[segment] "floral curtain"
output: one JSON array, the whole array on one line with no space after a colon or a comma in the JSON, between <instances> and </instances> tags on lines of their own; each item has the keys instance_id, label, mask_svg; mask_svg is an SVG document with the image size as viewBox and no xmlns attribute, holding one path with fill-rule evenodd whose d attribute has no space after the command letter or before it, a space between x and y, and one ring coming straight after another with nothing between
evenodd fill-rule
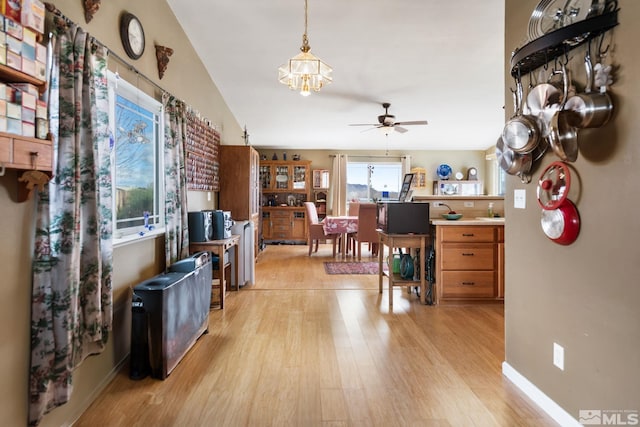
<instances>
[{"instance_id":1,"label":"floral curtain","mask_svg":"<svg viewBox=\"0 0 640 427\"><path fill-rule=\"evenodd\" d=\"M165 247L166 263L167 267L175 262L188 256L188 231L187 196L185 162L185 141L187 133L187 105L168 93L163 93L163 103L165 114L164 127L165 144L164 151L165 179Z\"/></svg>"},{"instance_id":2,"label":"floral curtain","mask_svg":"<svg viewBox=\"0 0 640 427\"><path fill-rule=\"evenodd\" d=\"M112 325L112 218L110 160L110 143L108 131L108 104L106 70L106 48L95 45L87 32L62 18L54 17L52 32L52 60L49 83L49 113L54 145L54 176L48 187L38 194L36 204L36 229L34 249L31 336L30 395L29 424L37 425L44 414L68 401L72 391L72 372L87 356L104 350Z\"/></svg>"}]
</instances>

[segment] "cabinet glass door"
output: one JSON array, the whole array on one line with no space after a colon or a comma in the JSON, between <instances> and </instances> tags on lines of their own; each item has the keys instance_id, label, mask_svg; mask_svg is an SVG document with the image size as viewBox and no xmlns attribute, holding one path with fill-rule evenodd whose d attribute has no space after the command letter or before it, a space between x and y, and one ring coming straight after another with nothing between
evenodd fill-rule
<instances>
[{"instance_id":1,"label":"cabinet glass door","mask_svg":"<svg viewBox=\"0 0 640 427\"><path fill-rule=\"evenodd\" d=\"M284 190L288 189L289 177L289 166L276 166L275 171L275 188L278 189L284 189Z\"/></svg>"},{"instance_id":2,"label":"cabinet glass door","mask_svg":"<svg viewBox=\"0 0 640 427\"><path fill-rule=\"evenodd\" d=\"M307 166L297 166L297 165L293 167L293 189L306 189L307 170Z\"/></svg>"},{"instance_id":3,"label":"cabinet glass door","mask_svg":"<svg viewBox=\"0 0 640 427\"><path fill-rule=\"evenodd\" d=\"M259 168L259 173L260 185L262 189L270 189L272 186L272 182L271 167L269 166L262 166L262 164Z\"/></svg>"}]
</instances>

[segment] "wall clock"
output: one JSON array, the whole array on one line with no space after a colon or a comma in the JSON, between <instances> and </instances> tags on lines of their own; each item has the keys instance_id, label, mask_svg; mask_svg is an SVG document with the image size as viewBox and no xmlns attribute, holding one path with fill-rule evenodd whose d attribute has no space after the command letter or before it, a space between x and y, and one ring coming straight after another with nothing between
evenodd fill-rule
<instances>
[{"instance_id":1,"label":"wall clock","mask_svg":"<svg viewBox=\"0 0 640 427\"><path fill-rule=\"evenodd\" d=\"M126 53L131 59L139 59L143 54L145 47L145 38L143 28L141 23L137 17L130 13L126 12L121 16L120 25L120 34L123 46Z\"/></svg>"}]
</instances>

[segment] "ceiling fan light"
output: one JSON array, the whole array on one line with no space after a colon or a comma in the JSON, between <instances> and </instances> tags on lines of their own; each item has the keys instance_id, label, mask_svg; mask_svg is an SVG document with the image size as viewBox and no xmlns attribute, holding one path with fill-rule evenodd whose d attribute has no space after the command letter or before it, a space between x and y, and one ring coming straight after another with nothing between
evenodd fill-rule
<instances>
[{"instance_id":1,"label":"ceiling fan light","mask_svg":"<svg viewBox=\"0 0 640 427\"><path fill-rule=\"evenodd\" d=\"M384 135L387 136L390 135L388 134L394 131L394 127L393 126L383 125L378 127L379 131Z\"/></svg>"}]
</instances>

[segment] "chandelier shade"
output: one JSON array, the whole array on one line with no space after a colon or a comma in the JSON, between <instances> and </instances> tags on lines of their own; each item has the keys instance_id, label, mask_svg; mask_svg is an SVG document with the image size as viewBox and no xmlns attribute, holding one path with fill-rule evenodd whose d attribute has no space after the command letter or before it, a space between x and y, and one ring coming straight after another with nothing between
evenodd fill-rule
<instances>
[{"instance_id":1,"label":"chandelier shade","mask_svg":"<svg viewBox=\"0 0 640 427\"><path fill-rule=\"evenodd\" d=\"M310 52L307 33L307 0L305 0L305 31L303 35L303 43L300 48L301 52L292 58L286 63L280 66L278 70L280 83L287 85L290 89L299 91L301 95L308 96L313 91L318 92L323 86L332 82L332 68Z\"/></svg>"}]
</instances>

